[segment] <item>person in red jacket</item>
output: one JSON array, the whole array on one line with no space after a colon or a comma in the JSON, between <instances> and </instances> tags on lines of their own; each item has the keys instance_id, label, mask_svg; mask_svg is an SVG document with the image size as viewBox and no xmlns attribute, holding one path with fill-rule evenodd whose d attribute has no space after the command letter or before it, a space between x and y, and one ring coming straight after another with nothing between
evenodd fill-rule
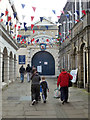
<instances>
[{"instance_id":1,"label":"person in red jacket","mask_svg":"<svg viewBox=\"0 0 90 120\"><path fill-rule=\"evenodd\" d=\"M62 104L64 104L65 101L67 104L68 98L68 90L69 80L72 80L73 78L73 76L69 73L67 73L67 70L66 72L64 68L63 67L62 71L59 76L57 82L57 88L58 90L60 84L61 97Z\"/></svg>"}]
</instances>

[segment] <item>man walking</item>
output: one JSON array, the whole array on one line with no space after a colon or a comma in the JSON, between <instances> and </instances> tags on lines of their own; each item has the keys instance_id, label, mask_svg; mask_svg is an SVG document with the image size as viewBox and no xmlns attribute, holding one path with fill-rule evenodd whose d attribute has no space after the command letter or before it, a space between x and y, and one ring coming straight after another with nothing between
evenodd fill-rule
<instances>
[{"instance_id":1,"label":"man walking","mask_svg":"<svg viewBox=\"0 0 90 120\"><path fill-rule=\"evenodd\" d=\"M24 81L24 77L25 69L23 66L24 65L22 65L19 70L20 74L21 83L25 82Z\"/></svg>"},{"instance_id":2,"label":"man walking","mask_svg":"<svg viewBox=\"0 0 90 120\"><path fill-rule=\"evenodd\" d=\"M26 68L27 76L27 82L30 82L31 73L32 71L32 66L31 68L29 64L28 63Z\"/></svg>"},{"instance_id":3,"label":"man walking","mask_svg":"<svg viewBox=\"0 0 90 120\"><path fill-rule=\"evenodd\" d=\"M66 72L64 68L63 67L62 71L59 76L57 82L57 90L59 86L60 83L61 98L62 103L63 105L65 101L67 104L68 100L68 90L69 80L72 80L73 78L73 76L69 73L67 73L67 70Z\"/></svg>"},{"instance_id":4,"label":"man walking","mask_svg":"<svg viewBox=\"0 0 90 120\"><path fill-rule=\"evenodd\" d=\"M31 88L32 101L32 105L35 105L33 104L38 103L38 99L40 94L40 81L41 79L37 72L36 68L35 67L32 71L32 74L31 81L32 79Z\"/></svg>"}]
</instances>

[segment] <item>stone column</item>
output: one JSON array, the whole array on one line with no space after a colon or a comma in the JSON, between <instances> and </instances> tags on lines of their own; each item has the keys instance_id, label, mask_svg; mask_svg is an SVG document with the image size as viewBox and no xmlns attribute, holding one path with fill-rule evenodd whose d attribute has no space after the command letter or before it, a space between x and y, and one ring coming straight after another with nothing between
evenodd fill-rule
<instances>
[{"instance_id":1,"label":"stone column","mask_svg":"<svg viewBox=\"0 0 90 120\"><path fill-rule=\"evenodd\" d=\"M83 88L83 82L81 78L82 78L81 73L81 56L80 51L77 51L77 55L78 67L78 83L77 84L79 88Z\"/></svg>"},{"instance_id":2,"label":"stone column","mask_svg":"<svg viewBox=\"0 0 90 120\"><path fill-rule=\"evenodd\" d=\"M10 57L9 62L9 79L11 82L12 78L12 59Z\"/></svg>"},{"instance_id":3,"label":"stone column","mask_svg":"<svg viewBox=\"0 0 90 120\"><path fill-rule=\"evenodd\" d=\"M2 61L3 57L2 53L0 53L0 120L2 117Z\"/></svg>"},{"instance_id":4,"label":"stone column","mask_svg":"<svg viewBox=\"0 0 90 120\"><path fill-rule=\"evenodd\" d=\"M87 82L87 91L90 92L90 45L88 48L88 55L87 60L88 58L87 63L88 61L87 70L87 79L88 77Z\"/></svg>"},{"instance_id":5,"label":"stone column","mask_svg":"<svg viewBox=\"0 0 90 120\"><path fill-rule=\"evenodd\" d=\"M77 8L77 0L75 0L75 20L77 20L77 16L76 12ZM74 22L77 23L77 21Z\"/></svg>"},{"instance_id":6,"label":"stone column","mask_svg":"<svg viewBox=\"0 0 90 120\"><path fill-rule=\"evenodd\" d=\"M70 70L70 64L69 53L68 55L68 59L67 57L68 61L67 59L68 63L67 61L68 66L68 70Z\"/></svg>"},{"instance_id":7,"label":"stone column","mask_svg":"<svg viewBox=\"0 0 90 120\"><path fill-rule=\"evenodd\" d=\"M28 51L27 62L28 65L29 63L31 67L31 49L26 50Z\"/></svg>"},{"instance_id":8,"label":"stone column","mask_svg":"<svg viewBox=\"0 0 90 120\"><path fill-rule=\"evenodd\" d=\"M9 83L9 56L5 56L4 59L4 81L5 83Z\"/></svg>"},{"instance_id":9,"label":"stone column","mask_svg":"<svg viewBox=\"0 0 90 120\"><path fill-rule=\"evenodd\" d=\"M1 89L2 77L2 68L3 56L1 52L0 55L0 89Z\"/></svg>"},{"instance_id":10,"label":"stone column","mask_svg":"<svg viewBox=\"0 0 90 120\"><path fill-rule=\"evenodd\" d=\"M9 79L10 81L14 81L14 59L12 58L10 58L9 69L10 67L9 74Z\"/></svg>"},{"instance_id":11,"label":"stone column","mask_svg":"<svg viewBox=\"0 0 90 120\"><path fill-rule=\"evenodd\" d=\"M12 72L11 81L14 81L14 59L12 59Z\"/></svg>"},{"instance_id":12,"label":"stone column","mask_svg":"<svg viewBox=\"0 0 90 120\"><path fill-rule=\"evenodd\" d=\"M14 60L14 80L18 79L17 78L17 62L18 61Z\"/></svg>"},{"instance_id":13,"label":"stone column","mask_svg":"<svg viewBox=\"0 0 90 120\"><path fill-rule=\"evenodd\" d=\"M79 0L79 10L80 14L79 15L81 19L82 16L82 9L81 0Z\"/></svg>"},{"instance_id":14,"label":"stone column","mask_svg":"<svg viewBox=\"0 0 90 120\"><path fill-rule=\"evenodd\" d=\"M84 89L86 87L85 78L86 73L85 68L85 61L86 63L85 55L85 51L83 51L83 66L84 70L83 73L84 85Z\"/></svg>"},{"instance_id":15,"label":"stone column","mask_svg":"<svg viewBox=\"0 0 90 120\"><path fill-rule=\"evenodd\" d=\"M86 73L87 77L86 75L87 82L86 85L86 89L88 92L88 49L86 47Z\"/></svg>"},{"instance_id":16,"label":"stone column","mask_svg":"<svg viewBox=\"0 0 90 120\"><path fill-rule=\"evenodd\" d=\"M71 65L71 69L74 69L75 59L74 58L74 54L71 54L71 58L72 62Z\"/></svg>"}]
</instances>

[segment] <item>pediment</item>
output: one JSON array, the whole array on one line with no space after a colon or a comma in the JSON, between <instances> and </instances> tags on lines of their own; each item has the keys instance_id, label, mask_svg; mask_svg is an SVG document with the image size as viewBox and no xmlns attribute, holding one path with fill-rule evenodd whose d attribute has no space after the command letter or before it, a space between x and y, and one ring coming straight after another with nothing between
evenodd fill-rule
<instances>
[{"instance_id":1,"label":"pediment","mask_svg":"<svg viewBox=\"0 0 90 120\"><path fill-rule=\"evenodd\" d=\"M51 21L47 19L43 18L42 22L40 21L38 21L33 25L38 26L44 26L49 25L47 26L57 25Z\"/></svg>"}]
</instances>

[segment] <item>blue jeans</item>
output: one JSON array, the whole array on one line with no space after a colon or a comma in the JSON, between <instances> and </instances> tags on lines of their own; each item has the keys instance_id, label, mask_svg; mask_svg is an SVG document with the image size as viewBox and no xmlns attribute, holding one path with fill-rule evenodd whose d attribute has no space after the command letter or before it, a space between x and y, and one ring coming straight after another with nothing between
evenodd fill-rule
<instances>
[{"instance_id":1,"label":"blue jeans","mask_svg":"<svg viewBox=\"0 0 90 120\"><path fill-rule=\"evenodd\" d=\"M24 80L24 74L22 73L20 74L21 80L22 83Z\"/></svg>"},{"instance_id":2,"label":"blue jeans","mask_svg":"<svg viewBox=\"0 0 90 120\"><path fill-rule=\"evenodd\" d=\"M42 92L42 96L43 100L46 100L47 96L47 89L43 89Z\"/></svg>"}]
</instances>

